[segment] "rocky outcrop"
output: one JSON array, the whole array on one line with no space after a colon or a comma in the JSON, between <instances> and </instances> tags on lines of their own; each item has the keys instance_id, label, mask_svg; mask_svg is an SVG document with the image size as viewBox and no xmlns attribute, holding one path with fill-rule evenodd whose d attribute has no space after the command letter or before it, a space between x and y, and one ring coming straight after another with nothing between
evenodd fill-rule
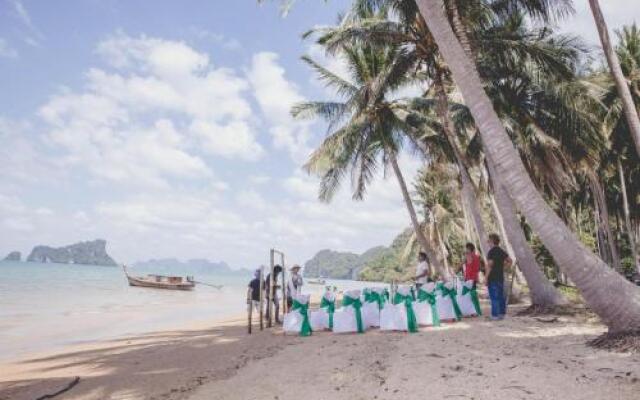
<instances>
[{"instance_id":1,"label":"rocky outcrop","mask_svg":"<svg viewBox=\"0 0 640 400\"><path fill-rule=\"evenodd\" d=\"M10 253L4 258L4 261L21 261L21 253L18 251L14 251Z\"/></svg>"},{"instance_id":2,"label":"rocky outcrop","mask_svg":"<svg viewBox=\"0 0 640 400\"><path fill-rule=\"evenodd\" d=\"M106 253L106 241L101 239L92 241L82 242L63 247L57 248L46 246L35 246L26 260L30 262L39 262L46 263L51 262L56 263L79 264L95 265L114 266L118 264Z\"/></svg>"}]
</instances>

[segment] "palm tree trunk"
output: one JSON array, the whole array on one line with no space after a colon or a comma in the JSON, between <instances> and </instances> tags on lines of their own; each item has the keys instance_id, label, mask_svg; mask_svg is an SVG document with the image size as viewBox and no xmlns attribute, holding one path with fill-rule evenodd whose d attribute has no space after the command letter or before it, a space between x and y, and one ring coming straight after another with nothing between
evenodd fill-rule
<instances>
[{"instance_id":1,"label":"palm tree trunk","mask_svg":"<svg viewBox=\"0 0 640 400\"><path fill-rule=\"evenodd\" d=\"M636 245L635 235L631 224L628 197L624 173L621 161L618 158L617 163L623 201L623 209L626 229L632 253L633 259L633 265L635 265L636 273L640 273L640 260L638 257L638 251Z\"/></svg>"},{"instance_id":2,"label":"palm tree trunk","mask_svg":"<svg viewBox=\"0 0 640 400\"><path fill-rule=\"evenodd\" d=\"M417 0L420 11L428 26L477 125L480 132L485 152L490 156L505 189L541 239L556 261L566 272L579 289L587 303L609 328L610 332L619 332L640 330L640 290L611 269L607 265L584 246L547 204L534 185L492 105L491 101L484 90L482 83L475 66L465 53L452 30L448 20L444 13L442 0Z\"/></svg>"},{"instance_id":3,"label":"palm tree trunk","mask_svg":"<svg viewBox=\"0 0 640 400\"><path fill-rule=\"evenodd\" d=\"M601 10L598 0L589 0L589 2L599 35L603 50L622 103L623 109L629 129L635 145L637 154L640 155L640 119L625 77L621 68L620 63L614 48L611 43L607 25Z\"/></svg>"},{"instance_id":4,"label":"palm tree trunk","mask_svg":"<svg viewBox=\"0 0 640 400\"><path fill-rule=\"evenodd\" d=\"M479 237L481 253L486 257L489 251L488 244L488 238L482 217L477 196L476 197L475 187L468 172L468 168L461 151L461 149L452 130L453 122L449 114L449 104L443 81L442 70L436 71L434 82L437 99L437 113L441 120L442 126L448 141L453 151L460 174L461 184L461 190L467 209L471 215L475 229Z\"/></svg>"},{"instance_id":5,"label":"palm tree trunk","mask_svg":"<svg viewBox=\"0 0 640 400\"><path fill-rule=\"evenodd\" d=\"M438 257L438 253L433 250L426 237L418 220L417 215L400 168L397 161L396 155L391 152L390 161L400 187L415 233L417 241L429 257L431 265L433 265L436 270L442 277L446 277L447 275Z\"/></svg>"},{"instance_id":6,"label":"palm tree trunk","mask_svg":"<svg viewBox=\"0 0 640 400\"><path fill-rule=\"evenodd\" d=\"M567 300L552 284L547 278L539 265L531 248L525 236L520 223L517 217L515 205L504 188L501 184L493 163L488 157L486 163L495 196L495 199L502 218L502 222L506 235L509 239L515 255L517 263L521 270L530 289L531 303L535 306L546 307L567 304Z\"/></svg>"},{"instance_id":7,"label":"palm tree trunk","mask_svg":"<svg viewBox=\"0 0 640 400\"><path fill-rule=\"evenodd\" d=\"M592 193L597 204L597 209L601 231L604 236L611 258L612 267L621 274L623 274L619 255L614 237L611 228L610 221L604 190L600 181L596 173L592 171L588 171L587 174L591 188Z\"/></svg>"}]
</instances>

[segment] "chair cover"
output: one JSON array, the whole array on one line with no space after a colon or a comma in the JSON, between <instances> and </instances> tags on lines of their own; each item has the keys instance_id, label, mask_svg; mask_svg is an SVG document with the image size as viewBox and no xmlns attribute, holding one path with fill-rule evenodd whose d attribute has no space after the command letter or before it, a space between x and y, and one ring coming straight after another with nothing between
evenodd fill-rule
<instances>
[{"instance_id":1,"label":"chair cover","mask_svg":"<svg viewBox=\"0 0 640 400\"><path fill-rule=\"evenodd\" d=\"M362 316L362 302L360 298L360 290L349 290L344 293L343 300L343 306L334 312L333 329L333 333L363 333L365 328Z\"/></svg>"},{"instance_id":2,"label":"chair cover","mask_svg":"<svg viewBox=\"0 0 640 400\"><path fill-rule=\"evenodd\" d=\"M475 316L482 315L478 297L477 290L473 288L474 281L468 280L470 281L462 282L459 287L457 299L461 312L463 316Z\"/></svg>"},{"instance_id":3,"label":"chair cover","mask_svg":"<svg viewBox=\"0 0 640 400\"><path fill-rule=\"evenodd\" d=\"M328 291L323 295L319 309L310 312L310 322L313 331L330 330L333 328L333 317L335 310L335 293Z\"/></svg>"},{"instance_id":4,"label":"chair cover","mask_svg":"<svg viewBox=\"0 0 640 400\"><path fill-rule=\"evenodd\" d=\"M363 321L366 328L375 327L380 327L380 312L386 302L385 289L383 288L367 288L363 290L363 302L362 311Z\"/></svg>"},{"instance_id":5,"label":"chair cover","mask_svg":"<svg viewBox=\"0 0 640 400\"><path fill-rule=\"evenodd\" d=\"M310 295L294 294L291 309L289 313L285 314L283 322L283 328L285 333L296 333L302 336L307 336L311 335L312 330L310 325L308 308Z\"/></svg>"},{"instance_id":6,"label":"chair cover","mask_svg":"<svg viewBox=\"0 0 640 400\"><path fill-rule=\"evenodd\" d=\"M417 324L413 307L413 300L410 287L399 287L396 292L393 299L393 303L386 303L380 314L380 329L386 331L406 331L413 332L417 331Z\"/></svg>"},{"instance_id":7,"label":"chair cover","mask_svg":"<svg viewBox=\"0 0 640 400\"><path fill-rule=\"evenodd\" d=\"M436 285L431 282L422 286L418 291L416 304L414 302L414 308L418 325L433 326L440 326L440 320L436 300L437 295L436 292Z\"/></svg>"},{"instance_id":8,"label":"chair cover","mask_svg":"<svg viewBox=\"0 0 640 400\"><path fill-rule=\"evenodd\" d=\"M440 282L435 286L437 287L436 294L437 292L436 299L437 308L440 320L458 320L462 317L456 299L456 291L454 285L451 283L446 283Z\"/></svg>"}]
</instances>

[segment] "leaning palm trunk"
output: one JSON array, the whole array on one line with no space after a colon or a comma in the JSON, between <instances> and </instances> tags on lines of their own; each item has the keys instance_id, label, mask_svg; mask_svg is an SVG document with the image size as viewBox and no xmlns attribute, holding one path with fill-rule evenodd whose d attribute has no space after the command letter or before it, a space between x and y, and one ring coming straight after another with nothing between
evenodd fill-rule
<instances>
[{"instance_id":1,"label":"leaning palm trunk","mask_svg":"<svg viewBox=\"0 0 640 400\"><path fill-rule=\"evenodd\" d=\"M622 269L619 255L611 228L610 221L604 190L596 173L592 171L588 171L587 174L593 196L597 206L596 213L598 213L599 228L603 235L608 248L612 266L617 272L622 273Z\"/></svg>"},{"instance_id":2,"label":"leaning palm trunk","mask_svg":"<svg viewBox=\"0 0 640 400\"><path fill-rule=\"evenodd\" d=\"M430 258L430 262L441 276L446 277L447 275L438 257L438 253L433 250L426 237L418 220L417 215L410 196L404 179L396 158L395 154L391 153L390 157L390 161L399 185L413 226L417 241Z\"/></svg>"},{"instance_id":3,"label":"leaning palm trunk","mask_svg":"<svg viewBox=\"0 0 640 400\"><path fill-rule=\"evenodd\" d=\"M611 43L606 22L602 13L598 0L589 0L589 2L600 38L601 43L619 95L621 100L623 109L629 129L635 145L637 154L640 155L640 119L625 77L621 68L620 63L614 48Z\"/></svg>"},{"instance_id":4,"label":"leaning palm trunk","mask_svg":"<svg viewBox=\"0 0 640 400\"><path fill-rule=\"evenodd\" d=\"M452 130L453 122L450 117L448 109L448 98L444 86L441 70L438 70L435 75L435 79L434 83L437 99L437 112L442 124L447 139L453 151L460 174L462 195L464 200L464 204L471 215L475 230L478 235L480 243L480 249L485 258L488 253L488 238L484 224L481 216L481 212L473 183L469 174L468 169L454 134Z\"/></svg>"},{"instance_id":5,"label":"leaning palm trunk","mask_svg":"<svg viewBox=\"0 0 640 400\"><path fill-rule=\"evenodd\" d=\"M638 253L636 245L635 235L631 224L629 206L628 197L624 173L621 161L618 158L617 163L623 201L623 211L625 220L625 224L633 259L633 264L635 268L636 273L640 273L640 260L638 257Z\"/></svg>"},{"instance_id":6,"label":"leaning palm trunk","mask_svg":"<svg viewBox=\"0 0 640 400\"><path fill-rule=\"evenodd\" d=\"M506 235L509 239L518 264L524 276L530 291L531 303L535 306L546 307L567 304L567 300L552 284L546 277L538 263L532 250L527 241L521 226L516 215L516 210L512 200L498 179L494 166L490 159L487 159L487 166L495 196L495 200L502 216L502 222Z\"/></svg>"},{"instance_id":7,"label":"leaning palm trunk","mask_svg":"<svg viewBox=\"0 0 640 400\"><path fill-rule=\"evenodd\" d=\"M454 34L444 13L442 0L416 0L419 8L446 62L479 129L482 139L484 150L493 160L498 175L508 193L532 226L554 258L580 290L587 303L609 328L610 332L618 332L640 330L640 290L611 269L600 259L585 247L546 203L531 180L517 152L509 138L483 87L475 66L467 56Z\"/></svg>"}]
</instances>

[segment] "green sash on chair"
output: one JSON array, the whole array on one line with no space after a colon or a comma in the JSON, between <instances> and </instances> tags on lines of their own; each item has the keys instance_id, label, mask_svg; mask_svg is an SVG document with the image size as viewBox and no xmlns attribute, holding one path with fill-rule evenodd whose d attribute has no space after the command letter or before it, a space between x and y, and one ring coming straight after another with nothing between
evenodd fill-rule
<instances>
[{"instance_id":1,"label":"green sash on chair","mask_svg":"<svg viewBox=\"0 0 640 400\"><path fill-rule=\"evenodd\" d=\"M398 292L396 292L393 303L396 304L404 303L406 311L407 319L407 327L409 332L413 333L418 331L418 326L414 310L412 305L413 301L413 298L411 294L403 295Z\"/></svg>"},{"instance_id":2,"label":"green sash on chair","mask_svg":"<svg viewBox=\"0 0 640 400\"><path fill-rule=\"evenodd\" d=\"M327 314L328 312L329 318L329 329L332 330L333 328L333 320L335 309L335 301L336 300L330 301L323 296L320 304L320 308L326 309Z\"/></svg>"},{"instance_id":3,"label":"green sash on chair","mask_svg":"<svg viewBox=\"0 0 640 400\"><path fill-rule=\"evenodd\" d=\"M430 305L432 317L432 322L433 326L440 326L440 321L439 314L437 309L435 292L429 292L422 288L418 292L417 302L428 302Z\"/></svg>"},{"instance_id":4,"label":"green sash on chair","mask_svg":"<svg viewBox=\"0 0 640 400\"><path fill-rule=\"evenodd\" d=\"M482 315L482 311L480 305L477 290L475 287L470 288L465 285L463 285L462 294L463 296L469 293L477 315L481 316Z\"/></svg>"},{"instance_id":5,"label":"green sash on chair","mask_svg":"<svg viewBox=\"0 0 640 400\"><path fill-rule=\"evenodd\" d=\"M439 283L438 288L441 292L443 297L448 296L450 297L453 305L455 316L456 314L456 320L460 321L462 317L462 313L457 302L457 292L455 288L448 289L443 283Z\"/></svg>"},{"instance_id":6,"label":"green sash on chair","mask_svg":"<svg viewBox=\"0 0 640 400\"><path fill-rule=\"evenodd\" d=\"M305 304L301 303L294 299L292 305L291 311L298 311L302 315L303 319L300 330L300 336L310 336L312 332L311 326L309 320L308 312L309 304L307 303Z\"/></svg>"},{"instance_id":7,"label":"green sash on chair","mask_svg":"<svg viewBox=\"0 0 640 400\"><path fill-rule=\"evenodd\" d=\"M345 307L351 306L354 308L357 325L358 333L364 333L364 328L361 311L362 305L362 301L358 298L353 298L348 296L344 296L342 305Z\"/></svg>"},{"instance_id":8,"label":"green sash on chair","mask_svg":"<svg viewBox=\"0 0 640 400\"><path fill-rule=\"evenodd\" d=\"M384 294L371 290L368 290L364 292L364 299L365 303L374 303L374 302L378 304L378 309L381 310L384 306L384 304L386 300Z\"/></svg>"}]
</instances>

